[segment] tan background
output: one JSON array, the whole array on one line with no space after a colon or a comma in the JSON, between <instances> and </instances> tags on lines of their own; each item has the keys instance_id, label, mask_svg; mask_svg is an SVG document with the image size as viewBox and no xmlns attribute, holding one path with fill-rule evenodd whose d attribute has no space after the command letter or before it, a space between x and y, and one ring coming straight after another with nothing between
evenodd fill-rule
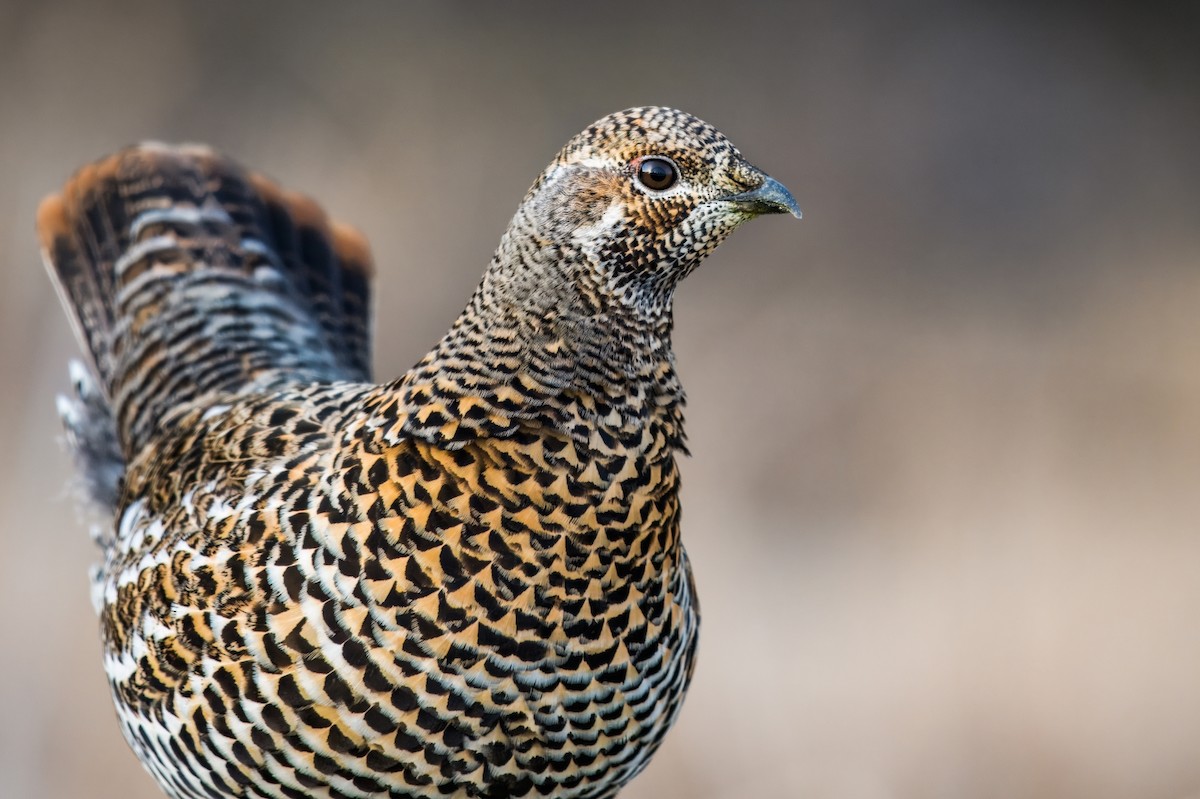
<instances>
[{"instance_id":1,"label":"tan background","mask_svg":"<svg viewBox=\"0 0 1200 799\"><path fill-rule=\"evenodd\" d=\"M686 534L706 613L698 676L679 724L652 766L625 797L1181 799L1200 795L1200 19L1195 4L997 3L594 4L12 3L0 7L0 797L140 799L158 795L121 740L106 693L84 575L95 554L69 500L53 402L75 346L38 259L31 225L36 202L82 163L138 138L205 140L311 194L368 233L380 261L376 315L378 373L393 376L415 361L461 308L525 187L567 137L600 115L635 103L673 104L709 119L797 195L805 220L763 219L736 234L679 293L677 353L690 396L691 459L684 464Z\"/></svg>"}]
</instances>

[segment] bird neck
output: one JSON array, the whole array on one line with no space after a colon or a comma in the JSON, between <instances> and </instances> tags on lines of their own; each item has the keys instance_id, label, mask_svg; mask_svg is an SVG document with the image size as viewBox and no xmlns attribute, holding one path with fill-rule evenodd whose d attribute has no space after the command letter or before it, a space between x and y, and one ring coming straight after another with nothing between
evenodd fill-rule
<instances>
[{"instance_id":1,"label":"bird neck","mask_svg":"<svg viewBox=\"0 0 1200 799\"><path fill-rule=\"evenodd\" d=\"M575 440L576 446L595 443L595 438L640 439L647 427L672 450L683 449L683 390L677 377L671 343L672 320L669 297L655 307L625 303L606 290L604 269L579 246L554 244L521 227L518 214L466 309L439 343L393 387L398 393L403 434L450 447L483 437L509 437L521 430L552 429Z\"/></svg>"}]
</instances>

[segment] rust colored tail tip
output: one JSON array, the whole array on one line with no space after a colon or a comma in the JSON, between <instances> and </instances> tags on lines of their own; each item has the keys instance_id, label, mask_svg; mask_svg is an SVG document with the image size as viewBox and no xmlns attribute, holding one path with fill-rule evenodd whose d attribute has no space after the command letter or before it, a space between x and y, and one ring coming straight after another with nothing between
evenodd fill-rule
<instances>
[{"instance_id":1,"label":"rust colored tail tip","mask_svg":"<svg viewBox=\"0 0 1200 799\"><path fill-rule=\"evenodd\" d=\"M211 151L196 145L188 145L178 148L158 142L145 142L126 147L80 168L70 176L59 193L52 194L44 198L37 209L36 224L40 245L44 251L50 252L56 238L69 235L71 231L71 209L79 204L82 199L98 192L104 182L116 177L126 163L169 154L206 152L211 156Z\"/></svg>"},{"instance_id":2,"label":"rust colored tail tip","mask_svg":"<svg viewBox=\"0 0 1200 799\"><path fill-rule=\"evenodd\" d=\"M327 234L330 226L330 220L321 206L313 199L305 194L285 189L273 180L258 172L249 172L246 177L251 186L266 204L281 206L298 226L313 228Z\"/></svg>"},{"instance_id":3,"label":"rust colored tail tip","mask_svg":"<svg viewBox=\"0 0 1200 799\"><path fill-rule=\"evenodd\" d=\"M331 219L319 203L305 194L284 189L274 181L260 173L252 172L247 175L250 184L266 203L283 206L298 226L312 228L328 235L335 253L343 268L370 278L374 276L374 264L369 245L364 235L351 225Z\"/></svg>"},{"instance_id":4,"label":"rust colored tail tip","mask_svg":"<svg viewBox=\"0 0 1200 799\"><path fill-rule=\"evenodd\" d=\"M363 233L352 225L335 221L332 226L334 249L339 261L345 269L355 272L369 279L374 277L375 271L374 262L368 241Z\"/></svg>"},{"instance_id":5,"label":"rust colored tail tip","mask_svg":"<svg viewBox=\"0 0 1200 799\"><path fill-rule=\"evenodd\" d=\"M36 215L36 227L40 245L43 252L49 255L53 250L53 244L56 239L67 234L69 230L69 223L66 210L66 206L60 194L51 194L44 198L39 204Z\"/></svg>"},{"instance_id":6,"label":"rust colored tail tip","mask_svg":"<svg viewBox=\"0 0 1200 799\"><path fill-rule=\"evenodd\" d=\"M128 146L79 168L65 183L60 193L51 195L42 200L37 211L37 227L42 247L46 249L55 237L69 233L71 209L85 198L102 191L105 183L115 179L126 170L140 166L152 169L153 162L166 159L177 160L211 160L219 158L215 152L206 146L197 144L171 145L155 141L148 141Z\"/></svg>"}]
</instances>

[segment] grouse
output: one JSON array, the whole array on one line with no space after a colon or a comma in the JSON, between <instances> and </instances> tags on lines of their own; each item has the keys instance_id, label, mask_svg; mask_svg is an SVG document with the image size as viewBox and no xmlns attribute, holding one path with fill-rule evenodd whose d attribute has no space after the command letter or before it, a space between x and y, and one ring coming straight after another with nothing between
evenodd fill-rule
<instances>
[{"instance_id":1,"label":"grouse","mask_svg":"<svg viewBox=\"0 0 1200 799\"><path fill-rule=\"evenodd\" d=\"M372 260L362 235L329 219L315 203L196 145L139 144L84 168L38 209L38 227L45 260L89 363L71 368L74 392L58 404L86 494L114 520L97 536L104 555L92 578L108 679L125 739L164 792L175 799L235 797L611 797L644 768L677 716L695 664L699 611L680 526L678 453L684 452L682 391L671 346L673 289L735 228L756 215L800 211L785 187L753 166L712 126L678 110L642 106L604 117L572 139L529 188L468 305L443 338L408 373L382 385L371 381L368 311Z\"/></svg>"}]
</instances>

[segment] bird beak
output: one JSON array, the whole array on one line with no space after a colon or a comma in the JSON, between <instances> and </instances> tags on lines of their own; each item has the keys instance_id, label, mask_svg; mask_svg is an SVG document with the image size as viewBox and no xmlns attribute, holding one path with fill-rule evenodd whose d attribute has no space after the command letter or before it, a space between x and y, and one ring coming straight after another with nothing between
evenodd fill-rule
<instances>
[{"instance_id":1,"label":"bird beak","mask_svg":"<svg viewBox=\"0 0 1200 799\"><path fill-rule=\"evenodd\" d=\"M773 178L764 175L763 183L755 189L726 197L724 200L754 215L781 213L790 213L797 218L802 218L801 210L789 190Z\"/></svg>"}]
</instances>

